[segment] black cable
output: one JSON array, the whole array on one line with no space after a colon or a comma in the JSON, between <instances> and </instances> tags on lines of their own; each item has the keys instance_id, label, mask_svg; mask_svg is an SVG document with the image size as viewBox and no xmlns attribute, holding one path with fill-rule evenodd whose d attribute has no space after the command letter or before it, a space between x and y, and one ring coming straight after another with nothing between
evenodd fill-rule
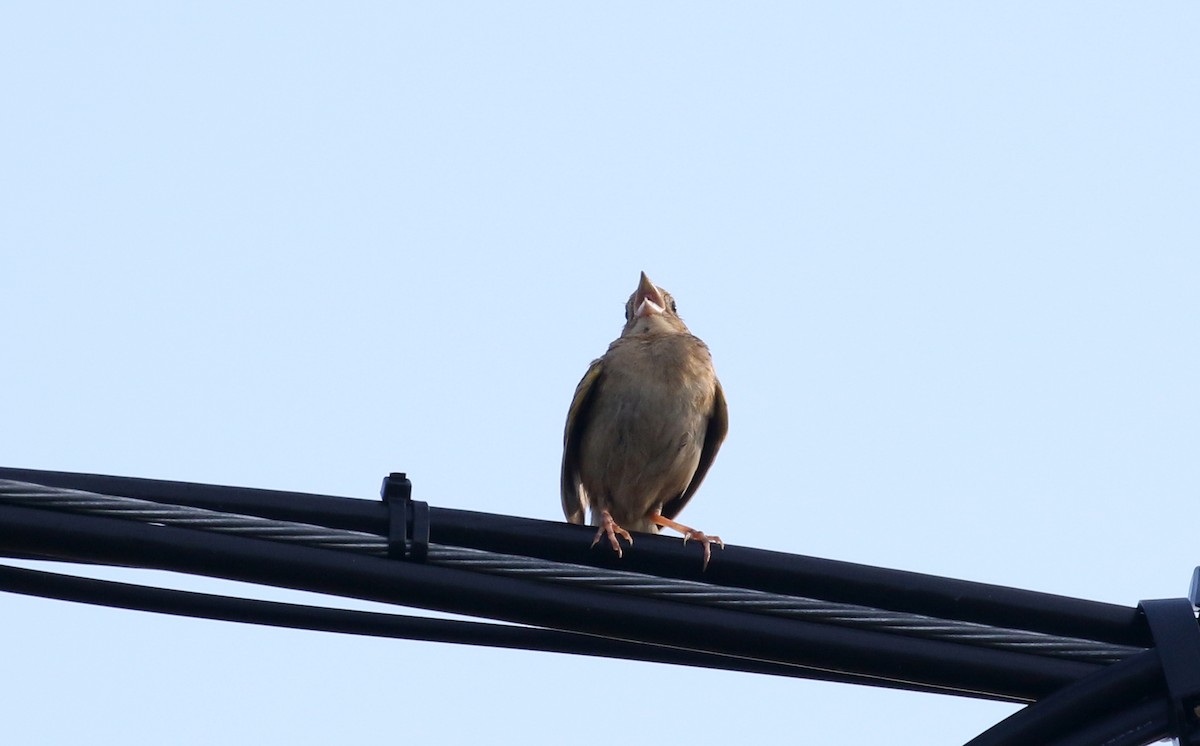
<instances>
[{"instance_id":1,"label":"black cable","mask_svg":"<svg viewBox=\"0 0 1200 746\"><path fill-rule=\"evenodd\" d=\"M242 623L347 634L604 657L792 677L813 678L844 683L875 684L874 680L838 675L817 670L559 631L517 626L431 618L266 601L138 585L0 565L0 590L21 594L109 607Z\"/></svg>"},{"instance_id":2,"label":"black cable","mask_svg":"<svg viewBox=\"0 0 1200 746\"><path fill-rule=\"evenodd\" d=\"M883 686L1015 701L1040 700L971 741L968 746L1011 746L1028 743L1120 746L1141 744L1168 734L1172 728L1159 651L1148 650L1107 666L1002 650L985 650L950 641L916 640L892 634L753 614L737 608L683 608L673 600L627 597L603 591L600 585L548 588L517 573L515 578L480 577L469 562L460 569L345 555L343 542L376 546L372 536L336 537L316 548L210 533L208 524L252 525L249 515L388 536L390 508L382 502L261 490L0 468L0 478L233 513L222 517L198 513L193 528L168 527L152 517L142 522L60 513L61 508L0 506L0 553L179 571L495 618L552 629L434 619L234 598L118 583L0 566L0 590L173 614L346 633L592 655ZM713 585L746 588L958 621L1066 636L1107 644L1146 646L1154 644L1136 609L944 578L737 547L717 555L723 561L702 574L693 555L677 541L646 535L623 561L590 548L591 529L506 516L433 508L420 515L432 517L428 539L445 551L460 547L700 581ZM279 525L269 533L305 531L319 537L332 532ZM140 510L153 517L162 512L151 505Z\"/></svg>"},{"instance_id":3,"label":"black cable","mask_svg":"<svg viewBox=\"0 0 1200 746\"><path fill-rule=\"evenodd\" d=\"M1104 668L1074 683L1015 713L970 741L966 746L1021 746L1025 744L1046 743L1088 727L1103 717L1118 711L1129 703L1139 701L1151 695L1161 695L1165 690L1158 651L1148 650Z\"/></svg>"},{"instance_id":4,"label":"black cable","mask_svg":"<svg viewBox=\"0 0 1200 746\"><path fill-rule=\"evenodd\" d=\"M549 560L624 569L660 576L700 580L720 585L749 588L990 625L1141 647L1153 644L1135 608L864 565L734 546L718 552L704 573L693 548L668 537L641 536L620 561L609 550L591 548L592 529L557 522L431 507L431 542L541 558ZM388 511L381 501L166 481L5 468L0 468L0 478L245 514L387 535Z\"/></svg>"},{"instance_id":5,"label":"black cable","mask_svg":"<svg viewBox=\"0 0 1200 746\"><path fill-rule=\"evenodd\" d=\"M374 534L125 497L0 479L0 503L163 525L284 542L382 557L397 552L397 559L420 553L421 562L479 573L496 574L541 582L585 586L592 589L773 615L813 622L1027 653L1103 664L1112 663L1144 649L964 622L749 589L713 585L709 583L548 560L447 545L423 543L424 533L409 528L408 517L427 516L427 506L401 497L391 508L394 540Z\"/></svg>"},{"instance_id":6,"label":"black cable","mask_svg":"<svg viewBox=\"0 0 1200 746\"><path fill-rule=\"evenodd\" d=\"M1151 699L1138 702L1102 717L1057 740L1047 742L1047 746L1142 746L1170 737L1170 707L1164 699Z\"/></svg>"},{"instance_id":7,"label":"black cable","mask_svg":"<svg viewBox=\"0 0 1200 746\"><path fill-rule=\"evenodd\" d=\"M848 674L863 679L883 679L897 686L1011 701L1033 701L1100 668L1096 665L829 626L746 613L637 598L583 588L555 587L504 577L487 577L464 571L172 527L0 505L0 550L70 559L156 568L408 605L606 637Z\"/></svg>"}]
</instances>

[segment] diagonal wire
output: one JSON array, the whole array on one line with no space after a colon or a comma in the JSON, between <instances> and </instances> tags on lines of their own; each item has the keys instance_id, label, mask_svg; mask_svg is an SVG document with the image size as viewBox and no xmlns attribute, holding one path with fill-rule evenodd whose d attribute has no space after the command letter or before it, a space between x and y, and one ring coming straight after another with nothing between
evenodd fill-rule
<instances>
[{"instance_id":1,"label":"diagonal wire","mask_svg":"<svg viewBox=\"0 0 1200 746\"><path fill-rule=\"evenodd\" d=\"M564 584L573 584L636 595L790 618L962 643L1100 663L1113 662L1140 652L1143 648L960 621L748 589L726 587L680 579L666 579L634 572L596 568L583 565L551 562L520 556L498 554L469 548L434 545L429 548L429 561L440 565Z\"/></svg>"},{"instance_id":2,"label":"diagonal wire","mask_svg":"<svg viewBox=\"0 0 1200 746\"><path fill-rule=\"evenodd\" d=\"M802 597L581 565L446 545L430 545L428 563L457 569L565 585L580 585L594 589L673 601L951 642L1098 663L1114 662L1139 651L1143 648L892 611ZM387 539L374 534L264 518L0 479L0 501L24 506L119 518L152 524L176 526L376 556L387 556Z\"/></svg>"},{"instance_id":3,"label":"diagonal wire","mask_svg":"<svg viewBox=\"0 0 1200 746\"><path fill-rule=\"evenodd\" d=\"M111 496L77 490L50 487L11 480L0 480L0 501L32 507L119 518L152 524L191 528L226 534L239 535L378 556L387 556L387 539L374 534L223 512L133 498Z\"/></svg>"}]
</instances>

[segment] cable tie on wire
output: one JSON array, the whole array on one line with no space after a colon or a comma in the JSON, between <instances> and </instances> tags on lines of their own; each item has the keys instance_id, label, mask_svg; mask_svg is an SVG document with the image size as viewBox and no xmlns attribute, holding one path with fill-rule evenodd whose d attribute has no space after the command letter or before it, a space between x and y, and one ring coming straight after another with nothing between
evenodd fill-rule
<instances>
[{"instance_id":1,"label":"cable tie on wire","mask_svg":"<svg viewBox=\"0 0 1200 746\"><path fill-rule=\"evenodd\" d=\"M405 559L422 562L426 559L429 545L430 525L428 503L411 500L412 484L405 474L393 472L383 479L380 493L389 510L388 557L394 559Z\"/></svg>"}]
</instances>

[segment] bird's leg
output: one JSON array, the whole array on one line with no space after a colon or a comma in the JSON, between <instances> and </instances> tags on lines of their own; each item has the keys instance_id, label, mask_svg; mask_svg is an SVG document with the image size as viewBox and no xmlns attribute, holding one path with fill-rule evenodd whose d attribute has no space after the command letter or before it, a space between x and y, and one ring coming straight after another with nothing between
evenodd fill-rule
<instances>
[{"instance_id":1,"label":"bird's leg","mask_svg":"<svg viewBox=\"0 0 1200 746\"><path fill-rule=\"evenodd\" d=\"M601 511L601 522L591 546L594 547L600 540L603 536L607 535L608 540L619 559L624 555L616 535L624 537L628 543L633 544L633 538L630 533L615 522L608 510Z\"/></svg>"},{"instance_id":2,"label":"bird's leg","mask_svg":"<svg viewBox=\"0 0 1200 746\"><path fill-rule=\"evenodd\" d=\"M711 536L655 513L649 516L650 520L657 525L671 529L682 534L684 543L693 539L702 543L704 554L703 568L706 568L711 556L710 544L715 543L723 549L724 544L720 537L715 535Z\"/></svg>"}]
</instances>

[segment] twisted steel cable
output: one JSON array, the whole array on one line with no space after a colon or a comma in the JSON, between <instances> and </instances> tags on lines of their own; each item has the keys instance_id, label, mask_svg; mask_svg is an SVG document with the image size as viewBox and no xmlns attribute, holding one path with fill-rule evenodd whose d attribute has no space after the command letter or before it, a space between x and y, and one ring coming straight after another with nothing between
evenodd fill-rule
<instances>
[{"instance_id":1,"label":"twisted steel cable","mask_svg":"<svg viewBox=\"0 0 1200 746\"><path fill-rule=\"evenodd\" d=\"M446 545L430 545L427 562L446 567L565 585L581 585L594 589L862 629L1096 663L1110 663L1140 652L1142 648L960 621L748 589L718 586L701 582L669 578ZM250 516L0 479L0 502L39 508L113 517L153 524L170 525L376 556L387 556L387 539L374 534Z\"/></svg>"},{"instance_id":2,"label":"twisted steel cable","mask_svg":"<svg viewBox=\"0 0 1200 746\"><path fill-rule=\"evenodd\" d=\"M133 498L112 496L78 490L58 488L11 480L0 480L0 501L22 506L126 519L151 524L175 526L272 540L378 556L387 556L387 542L385 538L373 534L222 512Z\"/></svg>"},{"instance_id":3,"label":"twisted steel cable","mask_svg":"<svg viewBox=\"0 0 1200 746\"><path fill-rule=\"evenodd\" d=\"M643 596L864 629L1099 663L1115 662L1143 650L1142 648L960 621L748 589L726 587L680 579L666 579L639 573L564 563L555 563L522 556L506 555L460 547L430 546L428 559L432 563L484 572L566 584L574 584Z\"/></svg>"}]
</instances>

